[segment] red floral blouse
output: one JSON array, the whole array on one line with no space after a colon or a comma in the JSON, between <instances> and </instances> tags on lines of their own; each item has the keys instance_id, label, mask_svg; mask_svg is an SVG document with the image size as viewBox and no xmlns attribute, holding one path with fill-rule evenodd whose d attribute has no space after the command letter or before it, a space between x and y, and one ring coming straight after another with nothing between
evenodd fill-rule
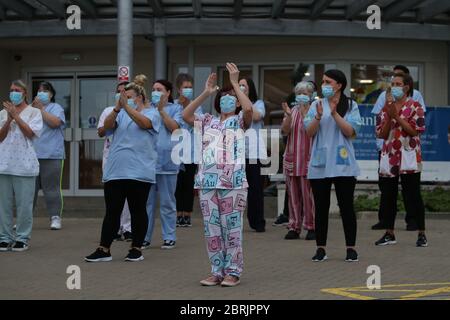
<instances>
[{"instance_id":1,"label":"red floral blouse","mask_svg":"<svg viewBox=\"0 0 450 320\"><path fill-rule=\"evenodd\" d=\"M405 120L419 133L416 137L409 136L395 119L391 119L392 127L389 133L388 139L383 141L382 156L388 156L389 160L388 164L390 173L382 173L380 170L380 176L393 177L403 174L417 173L422 171L422 159L420 133L421 135L425 130L425 115L423 107L417 102L409 98L399 112L400 118ZM417 170L401 170L402 153L406 150L407 151L415 150L417 162ZM377 122L376 131L378 135L380 133L385 123L389 118L386 107L384 107L377 117Z\"/></svg>"}]
</instances>

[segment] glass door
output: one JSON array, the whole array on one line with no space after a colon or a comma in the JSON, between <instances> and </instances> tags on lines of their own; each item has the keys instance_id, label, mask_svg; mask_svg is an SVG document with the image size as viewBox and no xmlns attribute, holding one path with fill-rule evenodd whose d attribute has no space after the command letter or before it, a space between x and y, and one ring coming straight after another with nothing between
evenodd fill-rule
<instances>
[{"instance_id":1,"label":"glass door","mask_svg":"<svg viewBox=\"0 0 450 320\"><path fill-rule=\"evenodd\" d=\"M110 74L100 75L89 75L77 74L77 81L78 113L75 134L75 139L78 143L76 152L78 160L76 171L77 172L76 183L76 193L79 195L102 195L103 184L102 183L102 158L104 141L97 134L97 125L102 111L107 107L114 106L115 89L117 82L115 75Z\"/></svg>"}]
</instances>

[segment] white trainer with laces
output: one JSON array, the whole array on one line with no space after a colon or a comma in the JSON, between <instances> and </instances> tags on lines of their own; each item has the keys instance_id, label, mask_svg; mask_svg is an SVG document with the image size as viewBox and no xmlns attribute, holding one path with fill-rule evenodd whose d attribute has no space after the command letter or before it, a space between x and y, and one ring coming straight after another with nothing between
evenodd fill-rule
<instances>
[{"instance_id":1,"label":"white trainer with laces","mask_svg":"<svg viewBox=\"0 0 450 320\"><path fill-rule=\"evenodd\" d=\"M61 228L61 218L58 216L53 216L51 219L51 230L60 230Z\"/></svg>"}]
</instances>

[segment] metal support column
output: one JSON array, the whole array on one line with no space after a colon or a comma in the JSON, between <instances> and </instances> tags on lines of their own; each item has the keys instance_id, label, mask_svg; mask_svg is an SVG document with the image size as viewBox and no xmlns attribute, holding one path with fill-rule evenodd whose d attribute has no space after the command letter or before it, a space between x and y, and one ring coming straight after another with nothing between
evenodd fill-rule
<instances>
[{"instance_id":1,"label":"metal support column","mask_svg":"<svg viewBox=\"0 0 450 320\"><path fill-rule=\"evenodd\" d=\"M118 0L118 21L117 44L117 62L118 66L129 66L129 72L130 80L134 79L133 78L133 12L133 2L128 0Z\"/></svg>"},{"instance_id":2,"label":"metal support column","mask_svg":"<svg viewBox=\"0 0 450 320\"><path fill-rule=\"evenodd\" d=\"M167 79L167 43L165 31L165 24L163 19L155 19L154 26L154 36L155 34L154 43L154 64L155 80L162 79Z\"/></svg>"}]
</instances>

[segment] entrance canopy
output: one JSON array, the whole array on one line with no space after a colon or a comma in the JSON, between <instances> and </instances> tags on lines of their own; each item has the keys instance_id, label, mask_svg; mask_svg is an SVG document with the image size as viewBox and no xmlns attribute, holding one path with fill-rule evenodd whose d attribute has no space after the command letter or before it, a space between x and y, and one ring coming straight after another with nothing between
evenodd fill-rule
<instances>
[{"instance_id":1,"label":"entrance canopy","mask_svg":"<svg viewBox=\"0 0 450 320\"><path fill-rule=\"evenodd\" d=\"M193 36L211 35L280 36L321 36L408 39L450 41L450 0L272 0L125 0L133 2L133 34L150 36L154 35ZM117 34L117 14L120 0L0 0L0 38L17 37L86 36L109 35ZM66 25L66 8L72 4L79 6L82 11L81 30L69 30ZM382 30L369 30L366 25L368 15L366 11L369 5L377 5L381 8L382 20Z\"/></svg>"}]
</instances>

